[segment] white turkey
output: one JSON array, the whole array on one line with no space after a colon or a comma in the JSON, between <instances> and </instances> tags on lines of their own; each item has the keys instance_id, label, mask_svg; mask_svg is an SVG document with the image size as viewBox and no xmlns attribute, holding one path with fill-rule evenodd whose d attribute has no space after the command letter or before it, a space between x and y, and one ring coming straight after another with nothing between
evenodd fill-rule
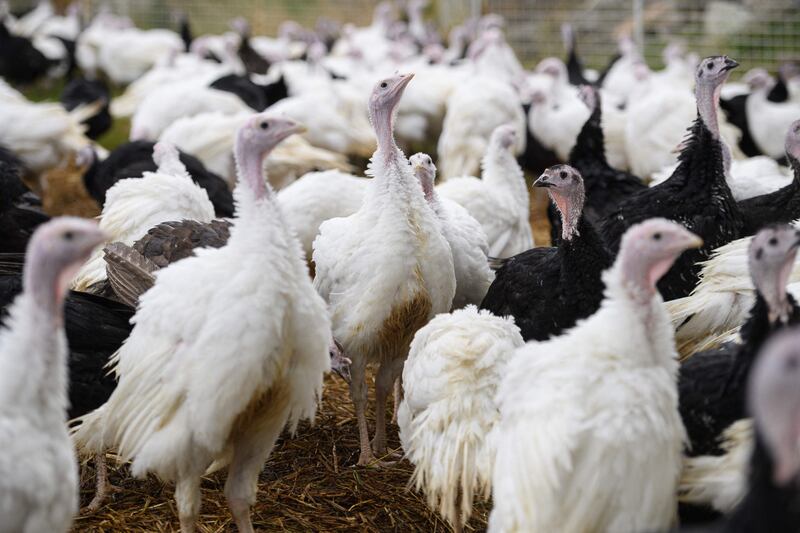
<instances>
[{"instance_id":1,"label":"white turkey","mask_svg":"<svg viewBox=\"0 0 800 533\"><path fill-rule=\"evenodd\" d=\"M165 86L147 95L135 111L131 120L130 140L157 140L164 130L178 119L197 115L201 113L214 111L230 115L242 113L249 113L253 111L243 101L232 93L198 85L192 81Z\"/></svg>"},{"instance_id":2,"label":"white turkey","mask_svg":"<svg viewBox=\"0 0 800 533\"><path fill-rule=\"evenodd\" d=\"M754 78L751 85L753 90L745 102L749 129L756 145L765 155L778 159L783 156L784 148L784 137L791 124L800 117L800 103L791 101L783 102L772 102L768 100L768 94L771 87L763 78L759 76Z\"/></svg>"},{"instance_id":3,"label":"white turkey","mask_svg":"<svg viewBox=\"0 0 800 533\"><path fill-rule=\"evenodd\" d=\"M445 198L440 198L434 185L436 174L436 167L428 154L418 153L409 158L416 177L420 182L426 199L433 209L440 221L443 234L450 246L453 255L454 271L456 282L456 291L452 305L453 309L459 309L469 304L479 305L485 296L494 278L494 274L489 267L488 253L489 249L486 234L478 222L460 204Z\"/></svg>"},{"instance_id":4,"label":"white turkey","mask_svg":"<svg viewBox=\"0 0 800 533\"><path fill-rule=\"evenodd\" d=\"M68 404L67 342L64 327L63 305L70 275L105 237L93 222L74 218L59 218L39 226L29 243L23 277L23 291L8 309L9 315L0 331L0 441L3 451L0 461L0 527L3 531L67 533L78 508L78 467L66 424Z\"/></svg>"},{"instance_id":5,"label":"white turkey","mask_svg":"<svg viewBox=\"0 0 800 533\"><path fill-rule=\"evenodd\" d=\"M184 50L184 44L179 35L169 30L159 29L141 30L137 28L128 28L107 33L99 49L97 57L99 67L115 84L124 84L132 82L141 76L167 55Z\"/></svg>"},{"instance_id":6,"label":"white turkey","mask_svg":"<svg viewBox=\"0 0 800 533\"><path fill-rule=\"evenodd\" d=\"M447 111L445 116L441 135L438 141L438 157L440 176L442 181L458 176L476 175L480 169L481 157L490 147L490 137L496 128L505 124L511 124L517 134L512 149L512 155L518 154L525 150L526 130L526 118L520 98L515 90L509 83L485 76L467 78L451 95L447 102Z\"/></svg>"},{"instance_id":7,"label":"white turkey","mask_svg":"<svg viewBox=\"0 0 800 533\"><path fill-rule=\"evenodd\" d=\"M347 217L359 211L369 183L369 178L358 177L336 170L310 172L277 192L277 198L289 223L298 237L309 261L312 257L312 246L322 223L329 219L340 217Z\"/></svg>"},{"instance_id":8,"label":"white turkey","mask_svg":"<svg viewBox=\"0 0 800 533\"><path fill-rule=\"evenodd\" d=\"M350 390L356 410L361 448L358 463L364 466L387 454L385 403L396 379L400 377L412 335L436 314L450 309L455 291L455 281L452 254L433 209L429 206L405 156L395 143L393 132L394 114L405 87L412 80L413 74L399 74L375 83L369 104L370 118L376 133L378 148L371 160L369 174L373 176L360 209L349 217L332 219L323 223L313 246L313 257L316 267L315 287L328 302L333 324L334 337L344 348L345 353L352 361ZM368 363L379 363L376 380L376 426L374 438L370 443L366 415L367 389L364 372Z\"/></svg>"},{"instance_id":9,"label":"white turkey","mask_svg":"<svg viewBox=\"0 0 800 533\"><path fill-rule=\"evenodd\" d=\"M102 103L78 107L72 111L67 111L58 103L32 103L10 91L4 92L0 96L0 122L3 126L0 130L0 144L17 155L31 172L37 175L56 166L68 157L89 146L92 142L84 135L86 128L81 122L95 115Z\"/></svg>"},{"instance_id":10,"label":"white turkey","mask_svg":"<svg viewBox=\"0 0 800 533\"><path fill-rule=\"evenodd\" d=\"M474 497L489 498L494 452L489 435L499 420L499 411L495 401L495 395L507 363L515 352L524 342L512 318L501 318L471 306L448 314L441 314L416 333L403 371L404 397L398 412L400 437L406 456L415 467L411 483L426 494L428 505L439 513L458 530L470 518Z\"/></svg>"},{"instance_id":11,"label":"white turkey","mask_svg":"<svg viewBox=\"0 0 800 533\"><path fill-rule=\"evenodd\" d=\"M517 145L518 135L516 127L512 125L503 125L494 130L482 161L482 174L480 179L472 176L459 177L448 180L437 187L440 196L460 204L481 224L487 236L490 256L501 258L510 257L534 247L534 242L530 225L529 196L524 175L514 155L514 150Z\"/></svg>"},{"instance_id":12,"label":"white turkey","mask_svg":"<svg viewBox=\"0 0 800 533\"><path fill-rule=\"evenodd\" d=\"M179 159L179 154L175 147L166 143L158 143L154 148L153 158L158 167L157 172L145 172L142 178L121 179L107 191L105 203L100 218L100 226L107 234L111 242L121 242L129 246L146 234L149 229L165 221L189 219L207 223L215 218L215 211L206 191L194 182ZM106 279L106 268L102 250L96 250L78 272L72 283L72 289L83 291L91 290L92 286Z\"/></svg>"},{"instance_id":13,"label":"white turkey","mask_svg":"<svg viewBox=\"0 0 800 533\"><path fill-rule=\"evenodd\" d=\"M120 383L105 405L82 418L74 437L81 450L97 453L113 445L124 459L132 459L132 473L139 477L151 472L176 483L175 495L182 532L194 532L200 509L200 479L211 468L229 467L224 493L236 524L240 532L253 532L249 508L255 503L258 475L285 425L294 433L299 420L314 417L322 388L323 374L330 369L329 345L332 333L324 302L314 291L296 239L288 227L261 170L264 156L281 140L302 129L296 122L260 113L247 122L237 134L236 157L241 179L236 189L237 211L226 246L196 250L195 256L173 263L157 272L155 285L140 298L134 329L113 362ZM198 309L216 309L220 312L198 313Z\"/></svg>"},{"instance_id":14,"label":"white turkey","mask_svg":"<svg viewBox=\"0 0 800 533\"><path fill-rule=\"evenodd\" d=\"M678 369L672 327L655 283L685 249L700 247L701 240L678 224L662 219L651 219L627 230L614 266L603 274L607 295L598 311L563 335L544 342L531 342L518 350L507 367L497 397L501 415L496 434L497 452L493 476L493 507L488 530L492 532L519 531L666 531L674 524L677 509L676 490L682 464L682 450L686 435L678 410L676 383Z\"/></svg>"}]
</instances>

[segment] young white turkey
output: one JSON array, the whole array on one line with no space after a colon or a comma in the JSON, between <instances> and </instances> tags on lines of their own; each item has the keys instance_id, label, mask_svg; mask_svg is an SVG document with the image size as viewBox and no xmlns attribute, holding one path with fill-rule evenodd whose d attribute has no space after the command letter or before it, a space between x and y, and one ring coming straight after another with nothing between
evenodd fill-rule
<instances>
[{"instance_id":1,"label":"young white turkey","mask_svg":"<svg viewBox=\"0 0 800 533\"><path fill-rule=\"evenodd\" d=\"M452 305L453 309L459 309L469 304L479 305L483 299L494 278L494 274L490 268L488 256L489 248L484 230L465 208L451 200L440 198L434 185L436 174L436 167L428 154L418 153L409 158L415 175L420 182L426 199L433 209L440 221L444 237L448 241L453 255L454 271L456 282L456 291Z\"/></svg>"},{"instance_id":2,"label":"young white turkey","mask_svg":"<svg viewBox=\"0 0 800 533\"><path fill-rule=\"evenodd\" d=\"M34 103L11 92L0 94L0 123L4 124L0 131L0 145L10 150L20 158L28 170L37 175L56 166L66 160L67 156L89 146L92 142L85 135L86 127L80 123L96 114L102 103L78 107L72 111L67 111L58 103Z\"/></svg>"},{"instance_id":3,"label":"young white turkey","mask_svg":"<svg viewBox=\"0 0 800 533\"><path fill-rule=\"evenodd\" d=\"M159 29L141 30L137 28L128 28L106 33L98 51L97 60L99 68L115 83L120 85L132 82L141 76L151 68L161 59L170 54L181 52L184 48L184 44L179 35L169 30Z\"/></svg>"},{"instance_id":4,"label":"young white turkey","mask_svg":"<svg viewBox=\"0 0 800 533\"><path fill-rule=\"evenodd\" d=\"M175 147L166 143L157 143L152 157L159 168L157 172L145 172L142 178L120 180L107 191L105 203L100 217L100 226L107 234L111 242L119 241L129 246L146 234L149 229L164 221L189 219L207 223L215 218L215 211L206 191L194 182L179 159L179 154ZM94 285L106 279L106 269L102 250L96 250L78 272L72 283L73 290L88 291Z\"/></svg>"},{"instance_id":5,"label":"young white turkey","mask_svg":"<svg viewBox=\"0 0 800 533\"><path fill-rule=\"evenodd\" d=\"M232 188L236 182L236 172L233 154L233 148L236 130L251 116L251 112L228 114L214 111L201 113L190 117L179 118L165 129L161 135L160 140L172 143L182 150L197 157L211 171L226 179ZM292 136L273 150L265 160L265 170L272 186L279 190L291 183L300 176L314 169L328 169L351 170L345 155L315 147L299 136Z\"/></svg>"},{"instance_id":6,"label":"young white turkey","mask_svg":"<svg viewBox=\"0 0 800 533\"><path fill-rule=\"evenodd\" d=\"M497 127L510 123L516 133L511 155L522 153L525 148L526 118L520 98L514 88L506 82L485 76L478 76L466 80L453 92L447 102L447 109L437 150L439 165L440 179L445 180L458 176L470 176L479 173L482 155L490 148L490 137Z\"/></svg>"},{"instance_id":7,"label":"young white turkey","mask_svg":"<svg viewBox=\"0 0 800 533\"><path fill-rule=\"evenodd\" d=\"M752 91L745 104L748 124L753 140L762 153L776 159L782 158L784 150L784 137L791 124L800 117L800 103L791 101L783 102L771 102L768 98L768 94L771 87L765 81L763 77L759 76L753 79L752 85Z\"/></svg>"},{"instance_id":8,"label":"young white turkey","mask_svg":"<svg viewBox=\"0 0 800 533\"><path fill-rule=\"evenodd\" d=\"M394 114L405 87L412 79L412 74L400 74L381 80L374 86L369 105L370 118L376 133L378 148L372 158L369 172L372 176L362 205L354 215L324 221L314 244L313 259L316 265L315 287L328 302L333 324L334 337L344 348L345 353L352 361L350 391L356 410L361 448L358 464L365 465L386 454L386 400L396 379L400 377L413 335L437 313L449 311L455 292L455 282L452 254L433 209L429 206L405 156L395 143L393 133ZM374 440L370 443L366 415L367 392L365 371L367 363L379 363L376 381L376 426Z\"/></svg>"},{"instance_id":9,"label":"young white turkey","mask_svg":"<svg viewBox=\"0 0 800 533\"><path fill-rule=\"evenodd\" d=\"M681 469L685 431L679 415L676 382L678 367L671 324L655 283L683 251L700 246L701 240L678 224L662 219L652 219L628 229L615 265L603 275L607 293L599 311L563 335L544 342L530 342L516 352L506 370L497 395L501 416L496 432L497 452L493 476L493 507L488 531L665 531L675 523L677 504L675 492Z\"/></svg>"},{"instance_id":10,"label":"young white turkey","mask_svg":"<svg viewBox=\"0 0 800 533\"><path fill-rule=\"evenodd\" d=\"M489 498L494 452L489 434L499 420L499 411L495 401L495 395L507 362L524 343L512 319L496 317L487 311L478 311L473 305L449 314L441 314L416 333L403 371L404 397L398 411L400 437L406 457L416 466L411 483L426 494L429 506L438 512L458 531L470 518L474 497Z\"/></svg>"},{"instance_id":11,"label":"young white turkey","mask_svg":"<svg viewBox=\"0 0 800 533\"><path fill-rule=\"evenodd\" d=\"M494 130L482 161L482 178L468 176L452 178L437 187L438 193L444 198L454 201L466 209L482 226L488 239L490 256L499 258L510 257L534 247L533 237L529 221L529 197L524 176L514 155L514 150L518 140L518 133L514 125L503 125Z\"/></svg>"},{"instance_id":12,"label":"young white turkey","mask_svg":"<svg viewBox=\"0 0 800 533\"><path fill-rule=\"evenodd\" d=\"M228 92L197 85L194 81L165 86L154 91L145 97L134 113L131 122L130 140L157 140L164 130L177 120L184 117L191 117L201 113L215 111L230 115L235 115L241 113L253 113L251 109L238 97Z\"/></svg>"},{"instance_id":13,"label":"young white turkey","mask_svg":"<svg viewBox=\"0 0 800 533\"><path fill-rule=\"evenodd\" d=\"M67 533L78 508L78 467L66 424L68 404L67 342L64 327L63 305L70 275L105 237L95 223L75 218L60 218L41 225L34 234L28 246L23 278L23 291L10 306L6 326L0 329L0 441L3 451L0 461L0 527L5 531Z\"/></svg>"},{"instance_id":14,"label":"young white turkey","mask_svg":"<svg viewBox=\"0 0 800 533\"><path fill-rule=\"evenodd\" d=\"M356 212L361 207L370 179L355 176L336 170L309 172L277 192L277 198L289 224L294 230L299 239L308 260L312 258L313 244L322 223L329 219L340 217L348 217Z\"/></svg>"},{"instance_id":15,"label":"young white turkey","mask_svg":"<svg viewBox=\"0 0 800 533\"><path fill-rule=\"evenodd\" d=\"M134 329L114 361L119 384L106 405L82 418L73 438L82 450L96 453L113 445L124 459L132 459L132 473L138 477L150 472L177 483L175 495L182 532L194 531L200 508L200 477L211 468L229 467L224 493L239 531L253 532L249 510L255 501L258 475L286 423L293 433L301 419L314 417L322 388L323 374L329 370L330 323L323 300L314 291L299 247L261 173L263 158L281 140L302 129L296 122L260 113L247 122L237 134L236 157L241 179L236 189L237 211L228 242L224 247L195 250L195 256L173 263L157 272L155 285L140 298ZM220 309L219 313L197 313L197 309Z\"/></svg>"}]
</instances>

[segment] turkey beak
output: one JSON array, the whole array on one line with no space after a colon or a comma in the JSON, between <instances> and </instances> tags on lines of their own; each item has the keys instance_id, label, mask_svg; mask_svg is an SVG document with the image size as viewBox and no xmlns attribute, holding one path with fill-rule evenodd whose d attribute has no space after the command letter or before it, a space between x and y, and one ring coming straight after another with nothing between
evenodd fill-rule
<instances>
[{"instance_id":1,"label":"turkey beak","mask_svg":"<svg viewBox=\"0 0 800 533\"><path fill-rule=\"evenodd\" d=\"M403 93L406 87L414 77L414 73L408 73L400 75L400 79L397 83L392 90L392 98L399 98Z\"/></svg>"},{"instance_id":2,"label":"turkey beak","mask_svg":"<svg viewBox=\"0 0 800 533\"><path fill-rule=\"evenodd\" d=\"M687 240L685 245L685 249L696 249L702 247L704 242L702 238L691 232L686 232L688 233Z\"/></svg>"},{"instance_id":3,"label":"turkey beak","mask_svg":"<svg viewBox=\"0 0 800 533\"><path fill-rule=\"evenodd\" d=\"M724 67L724 71L729 71L739 66L739 63L731 58L725 57L724 63L725 63Z\"/></svg>"},{"instance_id":4,"label":"turkey beak","mask_svg":"<svg viewBox=\"0 0 800 533\"><path fill-rule=\"evenodd\" d=\"M542 174L533 184L534 187L548 188L552 187L552 183L549 182L548 179L549 176L546 174Z\"/></svg>"}]
</instances>

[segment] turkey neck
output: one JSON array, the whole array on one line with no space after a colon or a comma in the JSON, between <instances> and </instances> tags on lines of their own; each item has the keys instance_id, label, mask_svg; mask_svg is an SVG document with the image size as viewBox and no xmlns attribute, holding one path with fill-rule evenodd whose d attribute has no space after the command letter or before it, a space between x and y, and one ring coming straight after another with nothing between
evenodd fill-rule
<instances>
[{"instance_id":1,"label":"turkey neck","mask_svg":"<svg viewBox=\"0 0 800 533\"><path fill-rule=\"evenodd\" d=\"M481 179L488 184L499 187L512 193L520 201L528 201L528 193L524 179L521 170L517 164L515 158L511 152L511 148L504 148L495 144L484 157L482 161L483 174Z\"/></svg>"},{"instance_id":2,"label":"turkey neck","mask_svg":"<svg viewBox=\"0 0 800 533\"><path fill-rule=\"evenodd\" d=\"M371 109L370 117L376 134L377 142L377 149L376 154L383 164L387 166L397 162L402 153L396 144L393 132L394 132L395 108L393 107L389 109L380 106Z\"/></svg>"},{"instance_id":3,"label":"turkey neck","mask_svg":"<svg viewBox=\"0 0 800 533\"><path fill-rule=\"evenodd\" d=\"M236 188L246 190L251 194L254 201L258 201L264 199L271 199L274 195L271 188L266 184L263 173L263 162L266 157L272 150L275 146L268 146L261 150L257 150L250 146L247 137L248 132L243 128L238 134L234 152L234 156L240 185Z\"/></svg>"},{"instance_id":4,"label":"turkey neck","mask_svg":"<svg viewBox=\"0 0 800 533\"><path fill-rule=\"evenodd\" d=\"M720 145L723 162L723 169L726 176L729 172L732 159L732 155L730 149L725 141L721 138L720 134L717 110L723 81L710 86L705 83L696 83L695 95L697 103L698 114L714 138Z\"/></svg>"},{"instance_id":5,"label":"turkey neck","mask_svg":"<svg viewBox=\"0 0 800 533\"><path fill-rule=\"evenodd\" d=\"M377 149L371 162L375 166L371 170L373 174L376 186L372 190L376 192L389 190L394 198L401 198L400 203L409 203L416 195L422 201L422 192L414 177L407 159L395 142L394 131L395 106L389 108L381 106L370 107L370 116L377 139Z\"/></svg>"},{"instance_id":6,"label":"turkey neck","mask_svg":"<svg viewBox=\"0 0 800 533\"><path fill-rule=\"evenodd\" d=\"M0 403L5 406L15 406L28 411L38 413L38 417L30 417L33 424L41 423L44 427L65 423L67 404L67 385L66 341L63 326L63 309L59 298L51 298L52 302L46 305L30 290L26 289L14 302L10 310L7 322L11 328L6 334L7 347L17 346L0 358ZM25 347L24 353L19 347ZM51 292L54 285L49 285Z\"/></svg>"},{"instance_id":7,"label":"turkey neck","mask_svg":"<svg viewBox=\"0 0 800 533\"><path fill-rule=\"evenodd\" d=\"M571 241L581 234L579 225L582 220L582 214L585 198L583 187L579 187L572 192L569 198L565 198L559 193L553 193L551 196L561 215L562 229L562 239L565 241Z\"/></svg>"},{"instance_id":8,"label":"turkey neck","mask_svg":"<svg viewBox=\"0 0 800 533\"><path fill-rule=\"evenodd\" d=\"M564 258L562 272L562 286L567 294L574 294L578 304L598 305L602 297L602 284L600 280L600 273L611 266L611 257L591 223L586 220L584 216L580 216L578 221L576 235L570 239L563 239L559 246L559 252ZM587 302L587 295L596 295L599 300L595 302Z\"/></svg>"}]
</instances>

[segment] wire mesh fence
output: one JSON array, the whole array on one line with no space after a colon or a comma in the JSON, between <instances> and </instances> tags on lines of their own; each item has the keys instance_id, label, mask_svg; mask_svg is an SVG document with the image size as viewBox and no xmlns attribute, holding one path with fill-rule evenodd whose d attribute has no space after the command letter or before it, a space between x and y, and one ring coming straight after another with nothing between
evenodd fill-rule
<instances>
[{"instance_id":1,"label":"wire mesh fence","mask_svg":"<svg viewBox=\"0 0 800 533\"><path fill-rule=\"evenodd\" d=\"M666 43L677 40L700 54L725 53L737 58L745 67L759 65L772 69L783 60L800 58L800 0L740 0L736 1L658 0L432 0L427 12L446 30L475 14L493 12L505 17L508 38L524 63L531 65L543 57L564 54L560 31L563 23L571 23L578 35L579 53L588 67L602 68L616 52L616 41L623 34L641 35L644 54L650 65L657 66L660 62L660 53ZM254 33L275 34L281 22L290 19L311 27L320 16L361 25L369 23L376 0L230 0L223 2L212 0L84 0L83 5L88 15L106 4L118 13L129 15L138 25L145 27L175 27L177 11L188 13L196 33L221 32L227 30L229 19L240 15L249 18ZM35 0L11 0L12 8L20 9L35 4ZM640 8L640 18L636 16L637 3Z\"/></svg>"},{"instance_id":2,"label":"wire mesh fence","mask_svg":"<svg viewBox=\"0 0 800 533\"><path fill-rule=\"evenodd\" d=\"M703 2L688 0L641 1L641 22L643 51L649 64L659 65L661 51L667 42L681 42L701 55L724 53L737 58L745 67L758 65L772 68L781 60L800 58L800 4L795 0L746 0L742 2L719 1ZM553 55L560 56L565 52L559 35L562 23L570 23L577 32L580 55L588 66L600 68L616 53L616 42L621 35L637 35L636 0L545 1L527 2L515 0L487 0L485 9L505 16L508 36L518 54L527 61Z\"/></svg>"}]
</instances>

